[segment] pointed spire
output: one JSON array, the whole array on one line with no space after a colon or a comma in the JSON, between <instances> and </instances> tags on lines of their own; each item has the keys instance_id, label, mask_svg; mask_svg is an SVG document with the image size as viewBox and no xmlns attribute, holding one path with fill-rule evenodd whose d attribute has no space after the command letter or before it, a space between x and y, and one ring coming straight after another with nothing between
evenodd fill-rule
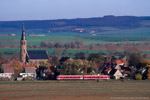
<instances>
[{"instance_id":1,"label":"pointed spire","mask_svg":"<svg viewBox=\"0 0 150 100\"><path fill-rule=\"evenodd\" d=\"M24 22L23 24L22 30L24 33L25 28L24 30Z\"/></svg>"},{"instance_id":2,"label":"pointed spire","mask_svg":"<svg viewBox=\"0 0 150 100\"><path fill-rule=\"evenodd\" d=\"M22 31L22 35L21 40L26 40L25 36L25 32L24 23L23 24Z\"/></svg>"}]
</instances>

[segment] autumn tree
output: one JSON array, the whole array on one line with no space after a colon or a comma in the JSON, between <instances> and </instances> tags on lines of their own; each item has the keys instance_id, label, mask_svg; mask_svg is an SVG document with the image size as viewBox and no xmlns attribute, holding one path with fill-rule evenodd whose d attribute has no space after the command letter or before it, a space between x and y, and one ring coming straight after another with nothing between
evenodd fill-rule
<instances>
[{"instance_id":1,"label":"autumn tree","mask_svg":"<svg viewBox=\"0 0 150 100\"><path fill-rule=\"evenodd\" d=\"M91 51L94 47L94 43L92 43L89 47L89 48Z\"/></svg>"},{"instance_id":2,"label":"autumn tree","mask_svg":"<svg viewBox=\"0 0 150 100\"><path fill-rule=\"evenodd\" d=\"M96 54L98 53L91 53L88 57L89 62L90 61L93 61L97 63L99 63L104 60L104 56L100 53Z\"/></svg>"},{"instance_id":3,"label":"autumn tree","mask_svg":"<svg viewBox=\"0 0 150 100\"><path fill-rule=\"evenodd\" d=\"M62 44L60 43L55 43L54 46L56 48L61 48L62 46Z\"/></svg>"},{"instance_id":4,"label":"autumn tree","mask_svg":"<svg viewBox=\"0 0 150 100\"><path fill-rule=\"evenodd\" d=\"M59 60L60 58L56 56L53 56L55 57L51 57L53 58L48 61L53 65L51 66L58 66L59 62Z\"/></svg>"},{"instance_id":5,"label":"autumn tree","mask_svg":"<svg viewBox=\"0 0 150 100\"><path fill-rule=\"evenodd\" d=\"M140 59L142 58L140 54L141 53L136 52L132 52L134 53L129 54L129 65L132 66L137 67L135 68L140 68L139 63L140 65Z\"/></svg>"},{"instance_id":6,"label":"autumn tree","mask_svg":"<svg viewBox=\"0 0 150 100\"><path fill-rule=\"evenodd\" d=\"M86 44L85 43L83 40L76 40L75 43L77 47L77 48L81 48L85 47Z\"/></svg>"},{"instance_id":7,"label":"autumn tree","mask_svg":"<svg viewBox=\"0 0 150 100\"><path fill-rule=\"evenodd\" d=\"M53 48L54 47L54 43L51 41L47 44L48 48Z\"/></svg>"},{"instance_id":8,"label":"autumn tree","mask_svg":"<svg viewBox=\"0 0 150 100\"><path fill-rule=\"evenodd\" d=\"M142 58L141 57L139 64L139 66L143 68L150 67L150 61L146 59Z\"/></svg>"},{"instance_id":9,"label":"autumn tree","mask_svg":"<svg viewBox=\"0 0 150 100\"><path fill-rule=\"evenodd\" d=\"M77 47L76 43L75 42L71 42L71 48L73 49Z\"/></svg>"},{"instance_id":10,"label":"autumn tree","mask_svg":"<svg viewBox=\"0 0 150 100\"><path fill-rule=\"evenodd\" d=\"M72 66L71 66L73 61L69 59L70 60L68 60L62 63L64 64L61 65L61 69L60 74L65 75L74 75L72 70ZM74 67L74 66L73 65L73 67Z\"/></svg>"},{"instance_id":11,"label":"autumn tree","mask_svg":"<svg viewBox=\"0 0 150 100\"><path fill-rule=\"evenodd\" d=\"M136 79L137 80L142 80L142 75L138 73L138 75L137 73L135 77Z\"/></svg>"},{"instance_id":12,"label":"autumn tree","mask_svg":"<svg viewBox=\"0 0 150 100\"><path fill-rule=\"evenodd\" d=\"M85 70L83 70L85 74L96 74L98 70L98 69L95 62L86 60L83 60L83 67L84 65L83 69Z\"/></svg>"},{"instance_id":13,"label":"autumn tree","mask_svg":"<svg viewBox=\"0 0 150 100\"><path fill-rule=\"evenodd\" d=\"M124 48L125 54L130 55L128 54L137 53L138 52L137 48L135 48L137 47L129 43L126 43L124 46Z\"/></svg>"},{"instance_id":14,"label":"autumn tree","mask_svg":"<svg viewBox=\"0 0 150 100\"><path fill-rule=\"evenodd\" d=\"M111 43L107 43L105 46L108 53L108 55L112 56L112 54L113 56L116 50L116 46L115 45Z\"/></svg>"},{"instance_id":15,"label":"autumn tree","mask_svg":"<svg viewBox=\"0 0 150 100\"><path fill-rule=\"evenodd\" d=\"M90 61L86 60L83 60L79 59L75 60L70 59L66 61L61 65L61 69L62 68L60 73L64 75L74 75L83 74L84 75L89 74L93 74L97 73L97 69L98 70L96 66L95 62Z\"/></svg>"},{"instance_id":16,"label":"autumn tree","mask_svg":"<svg viewBox=\"0 0 150 100\"><path fill-rule=\"evenodd\" d=\"M40 43L40 47L47 47L48 43L47 45L47 42L43 41Z\"/></svg>"},{"instance_id":17,"label":"autumn tree","mask_svg":"<svg viewBox=\"0 0 150 100\"><path fill-rule=\"evenodd\" d=\"M46 61L41 61L40 63L40 67L41 66L49 67L50 64Z\"/></svg>"},{"instance_id":18,"label":"autumn tree","mask_svg":"<svg viewBox=\"0 0 150 100\"><path fill-rule=\"evenodd\" d=\"M14 69L15 75L17 77L18 76L21 71L22 73L23 67L23 66L21 62L16 60L15 61L14 60L10 66L11 67L15 68Z\"/></svg>"}]
</instances>

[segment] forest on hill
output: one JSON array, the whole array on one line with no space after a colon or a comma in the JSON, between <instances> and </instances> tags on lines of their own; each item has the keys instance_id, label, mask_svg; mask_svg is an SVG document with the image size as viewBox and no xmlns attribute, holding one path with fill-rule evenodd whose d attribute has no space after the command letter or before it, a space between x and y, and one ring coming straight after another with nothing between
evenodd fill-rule
<instances>
[{"instance_id":1,"label":"forest on hill","mask_svg":"<svg viewBox=\"0 0 150 100\"><path fill-rule=\"evenodd\" d=\"M33 20L15 21L0 21L0 32L20 32L20 31L22 27L22 23L24 23L27 30L30 31L38 31L42 32L47 33L50 31L52 32L69 31L81 32L82 31L85 33L89 33L93 30L96 32L100 32L105 31L98 28L101 27L108 27L120 29L130 29L141 28L150 27L150 17L145 17L127 16L104 16L104 17L86 18L68 19L49 20Z\"/></svg>"}]
</instances>

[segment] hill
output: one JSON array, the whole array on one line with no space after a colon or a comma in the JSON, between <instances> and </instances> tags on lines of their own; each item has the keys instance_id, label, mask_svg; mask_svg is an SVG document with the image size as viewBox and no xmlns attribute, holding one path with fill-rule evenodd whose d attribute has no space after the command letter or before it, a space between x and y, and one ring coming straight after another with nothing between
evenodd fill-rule
<instances>
[{"instance_id":1,"label":"hill","mask_svg":"<svg viewBox=\"0 0 150 100\"><path fill-rule=\"evenodd\" d=\"M26 28L29 31L27 32L44 33L56 32L65 31L83 32L85 33L104 32L109 30L113 31L111 30L122 29L120 30L128 29L145 28L150 27L150 17L145 17L127 16L105 16L103 17L91 18L87 18L69 19L49 20L34 20L16 21L0 21L0 33L3 32L20 32L20 31L22 27L22 23L24 23Z\"/></svg>"}]
</instances>

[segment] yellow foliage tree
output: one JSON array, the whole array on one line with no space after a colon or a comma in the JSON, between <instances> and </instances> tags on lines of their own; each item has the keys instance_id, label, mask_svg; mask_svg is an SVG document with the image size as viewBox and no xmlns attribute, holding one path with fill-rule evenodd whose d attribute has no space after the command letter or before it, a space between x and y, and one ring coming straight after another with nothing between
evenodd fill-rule
<instances>
[{"instance_id":1,"label":"yellow foliage tree","mask_svg":"<svg viewBox=\"0 0 150 100\"><path fill-rule=\"evenodd\" d=\"M15 61L14 60L10 66L14 68L15 74L17 75L23 70L23 66L21 62L16 60Z\"/></svg>"},{"instance_id":2,"label":"yellow foliage tree","mask_svg":"<svg viewBox=\"0 0 150 100\"><path fill-rule=\"evenodd\" d=\"M136 80L142 80L142 75L140 74L136 74Z\"/></svg>"},{"instance_id":3,"label":"yellow foliage tree","mask_svg":"<svg viewBox=\"0 0 150 100\"><path fill-rule=\"evenodd\" d=\"M146 59L142 58L141 60L140 58L140 67L144 67L142 68L146 67L150 67L150 61Z\"/></svg>"},{"instance_id":4,"label":"yellow foliage tree","mask_svg":"<svg viewBox=\"0 0 150 100\"><path fill-rule=\"evenodd\" d=\"M47 63L47 61L41 61L40 64L40 66L45 66L49 67L49 65L51 64Z\"/></svg>"}]
</instances>

